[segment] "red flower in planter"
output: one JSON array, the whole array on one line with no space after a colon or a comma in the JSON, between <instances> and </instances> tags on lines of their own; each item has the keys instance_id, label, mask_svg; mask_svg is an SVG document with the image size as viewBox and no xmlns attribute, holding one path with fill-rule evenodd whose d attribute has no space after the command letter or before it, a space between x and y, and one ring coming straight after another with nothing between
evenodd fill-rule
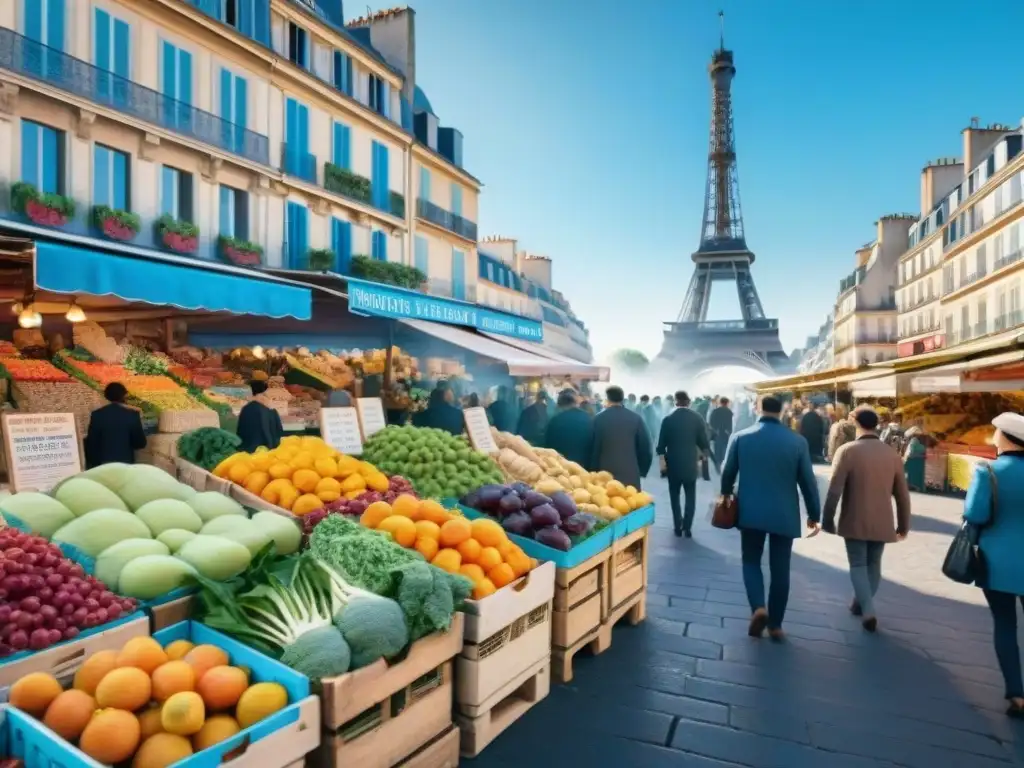
<instances>
[{"instance_id":1,"label":"red flower in planter","mask_svg":"<svg viewBox=\"0 0 1024 768\"><path fill-rule=\"evenodd\" d=\"M261 258L259 253L253 251L243 250L228 246L224 248L225 255L230 262L239 266L259 266L261 263Z\"/></svg>"},{"instance_id":2,"label":"red flower in planter","mask_svg":"<svg viewBox=\"0 0 1024 768\"><path fill-rule=\"evenodd\" d=\"M198 246L198 238L194 237L184 236L176 232L169 231L165 231L162 238L165 245L172 250L181 253L192 253L196 251Z\"/></svg>"},{"instance_id":3,"label":"red flower in planter","mask_svg":"<svg viewBox=\"0 0 1024 768\"><path fill-rule=\"evenodd\" d=\"M25 205L25 214L35 223L48 226L63 226L67 221L66 217L59 211L49 207L36 200L28 200Z\"/></svg>"},{"instance_id":4,"label":"red flower in planter","mask_svg":"<svg viewBox=\"0 0 1024 768\"><path fill-rule=\"evenodd\" d=\"M117 218L111 216L103 220L102 229L105 235L113 239L125 241L133 239L136 234L135 230L119 221Z\"/></svg>"}]
</instances>

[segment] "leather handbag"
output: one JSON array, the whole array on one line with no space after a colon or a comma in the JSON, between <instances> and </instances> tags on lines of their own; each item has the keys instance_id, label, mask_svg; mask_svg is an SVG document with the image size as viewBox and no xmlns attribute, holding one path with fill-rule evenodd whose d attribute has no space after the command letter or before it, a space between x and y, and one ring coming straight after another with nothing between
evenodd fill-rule
<instances>
[{"instance_id":1,"label":"leather handbag","mask_svg":"<svg viewBox=\"0 0 1024 768\"><path fill-rule=\"evenodd\" d=\"M990 466L986 466L991 490L990 514L988 522L983 526L976 525L965 520L951 542L942 566L942 572L948 578L958 583L984 585L987 580L987 565L979 545L982 531L993 524L998 506L998 485L994 472Z\"/></svg>"},{"instance_id":2,"label":"leather handbag","mask_svg":"<svg viewBox=\"0 0 1024 768\"><path fill-rule=\"evenodd\" d=\"M702 456L699 463L700 465L700 475L702 480L707 481L711 480L709 468L709 461L707 456Z\"/></svg>"},{"instance_id":3,"label":"leather handbag","mask_svg":"<svg viewBox=\"0 0 1024 768\"><path fill-rule=\"evenodd\" d=\"M711 523L713 527L726 530L736 528L738 517L738 511L737 498L733 495L727 496L721 496L716 500L712 515Z\"/></svg>"}]
</instances>

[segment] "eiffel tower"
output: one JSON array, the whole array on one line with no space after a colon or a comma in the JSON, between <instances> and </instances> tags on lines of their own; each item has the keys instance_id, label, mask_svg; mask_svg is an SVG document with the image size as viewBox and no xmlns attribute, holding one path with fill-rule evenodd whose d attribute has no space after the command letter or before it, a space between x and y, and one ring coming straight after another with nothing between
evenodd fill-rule
<instances>
[{"instance_id":1,"label":"eiffel tower","mask_svg":"<svg viewBox=\"0 0 1024 768\"><path fill-rule=\"evenodd\" d=\"M791 365L778 337L778 320L766 318L750 269L755 257L746 244L739 194L731 96L731 84L736 72L733 52L725 49L723 30L719 49L714 52L708 69L712 87L712 111L702 232L699 248L691 257L696 265L677 321L665 323L663 347L657 359L693 375L712 368L727 365L742 365L772 375L786 371ZM742 314L742 319L718 321L706 320L712 286L716 283L733 283L737 291Z\"/></svg>"}]
</instances>

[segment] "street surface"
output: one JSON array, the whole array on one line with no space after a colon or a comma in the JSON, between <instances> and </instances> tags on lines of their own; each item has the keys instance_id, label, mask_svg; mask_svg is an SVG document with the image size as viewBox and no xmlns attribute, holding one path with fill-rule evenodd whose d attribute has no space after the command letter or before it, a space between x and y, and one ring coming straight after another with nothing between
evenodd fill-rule
<instances>
[{"instance_id":1,"label":"street surface","mask_svg":"<svg viewBox=\"0 0 1024 768\"><path fill-rule=\"evenodd\" d=\"M979 589L950 582L940 574L941 561L959 520L962 501L913 493L913 530L905 542L887 547L883 562L883 581L876 603L880 631L870 636L847 610L852 596L842 539L824 534L795 543L791 597L784 625L789 639L782 645L746 636L749 611L742 585L738 533L710 528L706 514L714 495L714 483L701 483L693 540L674 538L665 481L651 478L644 487L656 494L658 519L652 531L648 619L635 629L624 623L615 629L611 648L600 656L577 654L574 680L566 686L553 683L550 695L488 747L471 765L497 768L583 765L658 768L894 768L1001 768L1024 765L1024 725L1004 716L1003 688L990 638L991 621ZM822 467L818 475L823 495L828 469Z\"/></svg>"}]
</instances>

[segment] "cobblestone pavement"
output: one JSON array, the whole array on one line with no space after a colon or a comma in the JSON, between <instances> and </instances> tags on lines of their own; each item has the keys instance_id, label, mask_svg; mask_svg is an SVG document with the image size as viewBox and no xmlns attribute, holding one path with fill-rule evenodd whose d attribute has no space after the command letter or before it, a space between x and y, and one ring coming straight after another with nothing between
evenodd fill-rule
<instances>
[{"instance_id":1,"label":"cobblestone pavement","mask_svg":"<svg viewBox=\"0 0 1024 768\"><path fill-rule=\"evenodd\" d=\"M791 597L785 623L788 639L783 645L746 637L749 611L741 581L738 534L712 529L706 520L713 484L699 483L698 513L692 541L673 537L665 481L651 479L647 485L657 498L658 519L652 531L648 619L638 627L617 626L610 649L599 656L576 655L575 678L569 685L552 684L551 694L468 764L489 767L586 765L665 768L894 768L1005 768L1024 764L1024 727L1003 715L1002 685L990 639L990 620L979 590L947 581L938 570L963 506L959 500L915 494L912 533L905 542L887 548L883 562L884 579L877 601L879 632L869 636L847 610L852 595L841 539L823 534L795 543ZM818 475L824 488L828 469Z\"/></svg>"}]
</instances>

